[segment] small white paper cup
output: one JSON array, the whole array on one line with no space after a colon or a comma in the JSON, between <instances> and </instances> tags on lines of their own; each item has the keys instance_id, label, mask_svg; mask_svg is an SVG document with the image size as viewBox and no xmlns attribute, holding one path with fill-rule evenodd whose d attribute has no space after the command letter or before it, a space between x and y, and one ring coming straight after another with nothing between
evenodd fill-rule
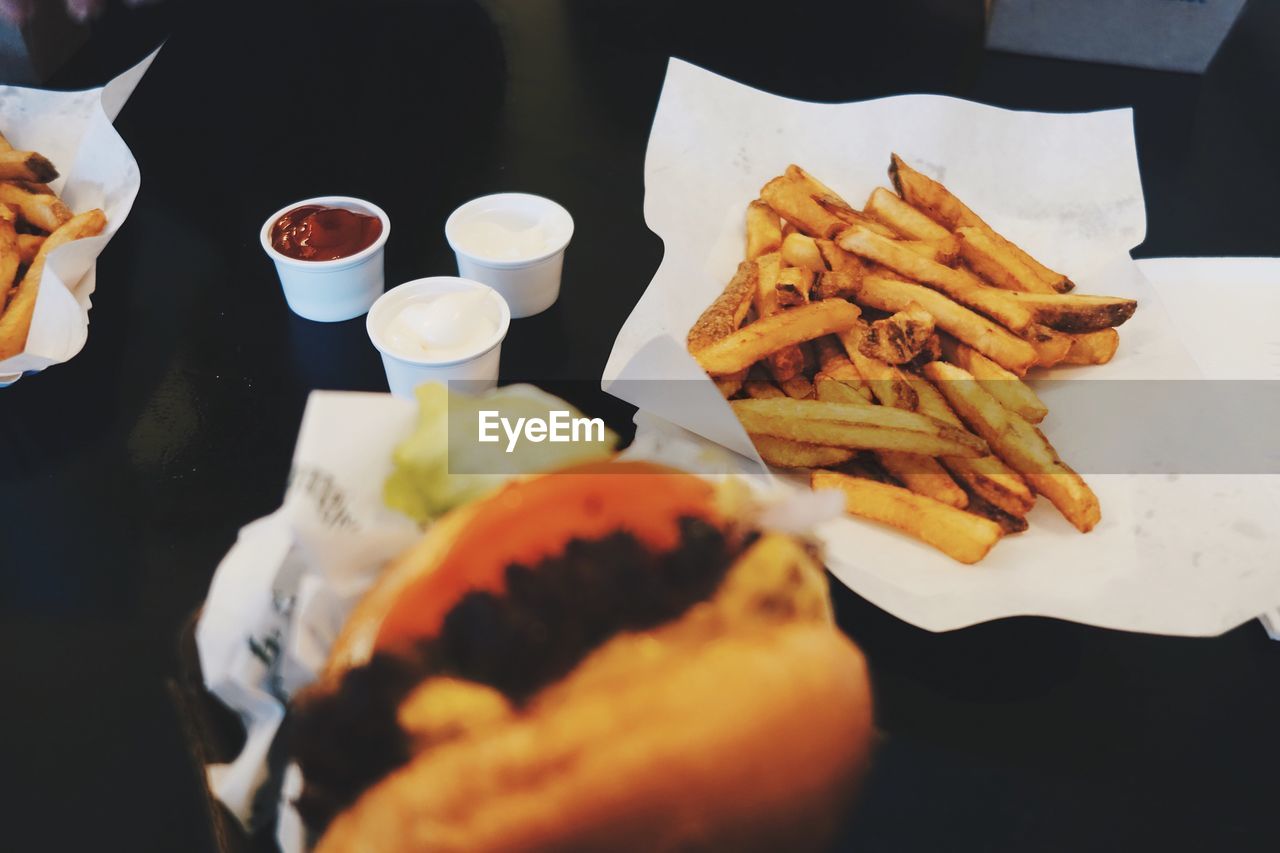
<instances>
[{"instance_id":1,"label":"small white paper cup","mask_svg":"<svg viewBox=\"0 0 1280 853\"><path fill-rule=\"evenodd\" d=\"M382 209L366 201L346 196L326 196L307 199L287 205L268 218L261 229L260 238L263 249L275 264L285 297L290 309L303 318L321 322L335 322L349 320L366 313L384 291L384 248L390 233L390 220ZM377 216L382 225L382 232L372 245L349 257L324 261L299 260L282 254L271 245L271 231L275 222L287 212L304 205L317 205L347 209L358 213Z\"/></svg>"},{"instance_id":2,"label":"small white paper cup","mask_svg":"<svg viewBox=\"0 0 1280 853\"><path fill-rule=\"evenodd\" d=\"M558 299L564 253L573 234L573 219L564 207L544 197L521 193L500 193L471 200L454 211L445 223L445 236L456 256L459 273L462 277L482 282L494 288L508 302L513 319L532 316L550 307ZM463 226L470 220L495 213L512 215L541 227L548 236L547 243L536 253L515 257L499 257L480 253L460 239Z\"/></svg>"},{"instance_id":3,"label":"small white paper cup","mask_svg":"<svg viewBox=\"0 0 1280 853\"><path fill-rule=\"evenodd\" d=\"M473 383L471 390L482 391L497 386L501 345L507 333L512 315L508 305L498 292L484 284L471 280L449 276L439 276L414 280L388 290L371 306L366 319L366 327L371 341L381 355L389 388L394 396L412 399L417 385L431 381L466 380ZM492 337L477 345L474 352L459 358L439 360L409 358L390 349L386 331L400 310L411 303L427 301L433 296L466 290L481 290L493 295L497 324L496 332Z\"/></svg>"}]
</instances>

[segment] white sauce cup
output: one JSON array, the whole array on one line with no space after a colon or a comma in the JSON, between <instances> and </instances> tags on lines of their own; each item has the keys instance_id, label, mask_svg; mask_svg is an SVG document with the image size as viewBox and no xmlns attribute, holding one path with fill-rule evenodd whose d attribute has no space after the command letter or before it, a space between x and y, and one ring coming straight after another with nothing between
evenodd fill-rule
<instances>
[{"instance_id":1,"label":"white sauce cup","mask_svg":"<svg viewBox=\"0 0 1280 853\"><path fill-rule=\"evenodd\" d=\"M573 234L573 219L564 207L553 201L539 196L521 193L502 193L477 198L462 205L451 214L445 225L445 236L456 257L459 273L462 277L482 282L494 288L509 304L512 318L522 318L537 314L554 304L559 294L564 253ZM525 223L540 230L544 236L539 245L531 247L508 246L497 249L468 241L468 228L495 217Z\"/></svg>"},{"instance_id":2,"label":"white sauce cup","mask_svg":"<svg viewBox=\"0 0 1280 853\"><path fill-rule=\"evenodd\" d=\"M322 322L335 322L349 320L366 313L384 291L384 248L390 233L390 220L382 209L366 201L346 196L326 196L307 199L287 205L269 217L261 229L260 238L263 249L274 262L286 300L291 310L305 319ZM370 246L348 257L324 261L303 260L289 257L279 252L272 245L271 236L272 226L287 212L307 204L344 209L378 218L382 226L381 234Z\"/></svg>"},{"instance_id":3,"label":"white sauce cup","mask_svg":"<svg viewBox=\"0 0 1280 853\"><path fill-rule=\"evenodd\" d=\"M497 384L501 345L507 333L512 314L507 304L498 292L484 284L463 278L440 276L414 280L388 290L370 307L366 321L366 327L371 341L381 355L389 388L394 396L413 399L416 386L429 381L466 380L475 383L470 389L477 391L487 390ZM409 357L391 347L387 334L389 326L403 308L415 302L430 302L432 298L443 294L467 290L481 290L491 295L492 318L497 328L492 336L477 343L473 351L459 357L443 360Z\"/></svg>"}]
</instances>

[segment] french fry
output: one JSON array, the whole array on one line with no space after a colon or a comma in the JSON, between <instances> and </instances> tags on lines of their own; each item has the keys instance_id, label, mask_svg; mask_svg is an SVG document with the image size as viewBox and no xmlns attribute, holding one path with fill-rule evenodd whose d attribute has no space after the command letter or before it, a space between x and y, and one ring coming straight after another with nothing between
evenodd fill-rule
<instances>
[{"instance_id":1,"label":"french fry","mask_svg":"<svg viewBox=\"0 0 1280 853\"><path fill-rule=\"evenodd\" d=\"M881 463L885 469L905 487L914 493L929 497L948 505L962 509L968 505L968 495L956 483L936 458L928 456L885 451L878 454Z\"/></svg>"},{"instance_id":2,"label":"french fry","mask_svg":"<svg viewBox=\"0 0 1280 853\"><path fill-rule=\"evenodd\" d=\"M854 456L855 451L845 448L820 445L793 441L765 435L751 435L751 439L762 459L771 466L783 468L821 468L843 464Z\"/></svg>"},{"instance_id":3,"label":"french fry","mask_svg":"<svg viewBox=\"0 0 1280 853\"><path fill-rule=\"evenodd\" d=\"M748 378L744 383L742 390L751 398L758 399L772 399L783 398L787 396L775 383L768 379Z\"/></svg>"},{"instance_id":4,"label":"french fry","mask_svg":"<svg viewBox=\"0 0 1280 853\"><path fill-rule=\"evenodd\" d=\"M814 240L825 264L830 270L851 275L856 279L860 278L870 270L870 265L857 256L843 250L830 240Z\"/></svg>"},{"instance_id":5,"label":"french fry","mask_svg":"<svg viewBox=\"0 0 1280 853\"><path fill-rule=\"evenodd\" d=\"M765 253L778 251L782 244L781 224L778 215L764 202L758 199L752 201L748 206L746 214L746 260L754 260Z\"/></svg>"},{"instance_id":6,"label":"french fry","mask_svg":"<svg viewBox=\"0 0 1280 853\"><path fill-rule=\"evenodd\" d=\"M871 405L869 389L864 386L857 386L843 380L839 380L824 372L820 371L814 375L815 398L821 402L841 403L855 405Z\"/></svg>"},{"instance_id":7,"label":"french fry","mask_svg":"<svg viewBox=\"0 0 1280 853\"><path fill-rule=\"evenodd\" d=\"M814 340L812 344L818 365L819 375L828 380L839 383L851 389L856 396L868 402L874 398L870 388L849 358L838 338L834 336L825 336ZM819 383L815 375L815 384Z\"/></svg>"},{"instance_id":8,"label":"french fry","mask_svg":"<svg viewBox=\"0 0 1280 853\"><path fill-rule=\"evenodd\" d=\"M757 361L784 348L828 334L843 331L855 323L861 313L857 307L843 300L831 299L812 303L765 317L694 353L695 357L706 371L713 376L727 375L748 368Z\"/></svg>"},{"instance_id":9,"label":"french fry","mask_svg":"<svg viewBox=\"0 0 1280 853\"><path fill-rule=\"evenodd\" d=\"M788 236L782 243L781 251L783 262L792 267L807 269L816 273L826 272L828 268L813 238L797 232Z\"/></svg>"},{"instance_id":10,"label":"french fry","mask_svg":"<svg viewBox=\"0 0 1280 853\"><path fill-rule=\"evenodd\" d=\"M914 302L934 317L936 326L972 347L1013 372L1020 375L1037 362L1037 353L1031 344L986 318L958 304L944 295L921 285L874 275L863 278L856 286L856 299L862 305L891 313L906 310Z\"/></svg>"},{"instance_id":11,"label":"french fry","mask_svg":"<svg viewBox=\"0 0 1280 853\"><path fill-rule=\"evenodd\" d=\"M1019 247L999 234L940 183L931 179L908 166L897 154L892 154L889 172L891 179L900 196L907 202L950 230L962 227L972 227L981 229L994 239L1002 243L1024 263L1033 269L1040 278L1057 292L1065 292L1074 286L1067 277L1048 268Z\"/></svg>"},{"instance_id":12,"label":"french fry","mask_svg":"<svg viewBox=\"0 0 1280 853\"><path fill-rule=\"evenodd\" d=\"M995 522L892 485L854 477L831 471L814 471L811 475L811 485L814 490L835 489L843 492L846 510L849 514L886 524L936 548L959 562L970 564L980 561L1001 537L1001 529Z\"/></svg>"},{"instance_id":13,"label":"french fry","mask_svg":"<svg viewBox=\"0 0 1280 853\"><path fill-rule=\"evenodd\" d=\"M879 406L785 399L747 399L731 401L730 405L748 433L761 434L826 445L875 450L894 450L931 456L940 455L977 456L988 452L984 441L965 431L913 412Z\"/></svg>"},{"instance_id":14,"label":"french fry","mask_svg":"<svg viewBox=\"0 0 1280 853\"><path fill-rule=\"evenodd\" d=\"M965 508L968 512L993 521L1000 527L1002 534L1006 536L1023 532L1029 528L1028 522L1024 516L1010 513L987 501L977 494L966 488L965 492L970 500Z\"/></svg>"},{"instance_id":15,"label":"french fry","mask_svg":"<svg viewBox=\"0 0 1280 853\"><path fill-rule=\"evenodd\" d=\"M1036 366L1051 367L1061 362L1068 354L1071 344L1071 336L1040 324L1034 324L1023 333L1024 339L1035 349L1037 356Z\"/></svg>"},{"instance_id":16,"label":"french fry","mask_svg":"<svg viewBox=\"0 0 1280 853\"><path fill-rule=\"evenodd\" d=\"M988 316L1014 331L1022 331L1032 324L1033 318L1031 310L1016 303L1012 298L1016 294L988 286L964 271L947 267L918 255L898 242L884 238L857 226L850 226L837 237L836 242L841 248L883 265L946 295L959 304Z\"/></svg>"},{"instance_id":17,"label":"french fry","mask_svg":"<svg viewBox=\"0 0 1280 853\"><path fill-rule=\"evenodd\" d=\"M779 176L766 183L760 191L760 198L779 215L802 232L812 237L829 238L848 225L813 199L805 184L784 176Z\"/></svg>"},{"instance_id":18,"label":"french fry","mask_svg":"<svg viewBox=\"0 0 1280 853\"><path fill-rule=\"evenodd\" d=\"M38 252L40 247L44 242L46 238L44 235L39 235L17 234L17 247L21 263L29 265L33 262ZM12 222L12 218L8 221Z\"/></svg>"},{"instance_id":19,"label":"french fry","mask_svg":"<svg viewBox=\"0 0 1280 853\"><path fill-rule=\"evenodd\" d=\"M852 213L856 213L850 205L831 188L815 178L805 170L796 164L791 164L784 170L784 177L803 187L806 193L818 203L836 210Z\"/></svg>"},{"instance_id":20,"label":"french fry","mask_svg":"<svg viewBox=\"0 0 1280 853\"><path fill-rule=\"evenodd\" d=\"M52 232L71 219L71 212L64 203L55 196L33 193L9 183L0 183L0 203L15 205L23 219L32 225L45 231Z\"/></svg>"},{"instance_id":21,"label":"french fry","mask_svg":"<svg viewBox=\"0 0 1280 853\"><path fill-rule=\"evenodd\" d=\"M839 271L830 271L818 273L811 297L814 300L838 298L847 299L853 298L857 291L856 287L858 278L849 272Z\"/></svg>"},{"instance_id":22,"label":"french fry","mask_svg":"<svg viewBox=\"0 0 1280 853\"><path fill-rule=\"evenodd\" d=\"M1035 497L1024 479L993 454L975 458L945 457L939 460L960 484L969 491L972 505L974 496L997 507L1004 512L1015 517L1025 516L1034 505ZM916 395L917 402L916 411L959 428L966 428L939 390L922 377L910 376L908 381Z\"/></svg>"},{"instance_id":23,"label":"french fry","mask_svg":"<svg viewBox=\"0 0 1280 853\"><path fill-rule=\"evenodd\" d=\"M867 324L859 321L837 336L851 364L866 383L874 396L882 405L909 410L916 409L916 396L905 376L897 368L866 352L863 347L868 331Z\"/></svg>"},{"instance_id":24,"label":"french fry","mask_svg":"<svg viewBox=\"0 0 1280 853\"><path fill-rule=\"evenodd\" d=\"M57 170L49 160L36 152L10 150L0 151L0 180L12 180L44 183L55 180L58 176Z\"/></svg>"},{"instance_id":25,"label":"french fry","mask_svg":"<svg viewBox=\"0 0 1280 853\"><path fill-rule=\"evenodd\" d=\"M781 256L778 251L759 256L756 261L758 273L757 293L753 300L757 319L763 319L777 314L781 309L778 303L777 285L781 271ZM799 374L803 366L803 354L797 346L789 346L770 354L765 361L773 378L781 383Z\"/></svg>"},{"instance_id":26,"label":"french fry","mask_svg":"<svg viewBox=\"0 0 1280 853\"><path fill-rule=\"evenodd\" d=\"M49 234L29 268L13 291L7 306L0 316L0 360L14 356L23 351L25 347L42 275L48 255L55 249L70 242L99 234L105 228L106 222L105 214L98 208L73 216Z\"/></svg>"},{"instance_id":27,"label":"french fry","mask_svg":"<svg viewBox=\"0 0 1280 853\"><path fill-rule=\"evenodd\" d=\"M1077 365L1086 364L1106 364L1114 356L1119 344L1119 335L1113 327L1097 331L1067 336L1070 342L1070 346L1061 363Z\"/></svg>"},{"instance_id":28,"label":"french fry","mask_svg":"<svg viewBox=\"0 0 1280 853\"><path fill-rule=\"evenodd\" d=\"M960 239L960 255L975 272L997 287L1012 290L1039 293L1056 293L1055 289L1039 277L1034 269L1027 264L1003 242L997 240L984 230L968 226L958 228L955 233Z\"/></svg>"},{"instance_id":29,"label":"french fry","mask_svg":"<svg viewBox=\"0 0 1280 853\"><path fill-rule=\"evenodd\" d=\"M741 390L745 382L747 371L740 371L737 373L720 377L715 377L713 381L717 388L725 399L731 399Z\"/></svg>"},{"instance_id":30,"label":"french fry","mask_svg":"<svg viewBox=\"0 0 1280 853\"><path fill-rule=\"evenodd\" d=\"M9 220L0 220L0 311L2 311L8 294L15 281L21 261L21 255L13 222Z\"/></svg>"},{"instance_id":31,"label":"french fry","mask_svg":"<svg viewBox=\"0 0 1280 853\"><path fill-rule=\"evenodd\" d=\"M993 452L1030 482L1033 487L1051 501L1069 522L1082 532L1090 531L1100 519L1100 506L1096 496L1080 476L1063 462L1042 433L1019 415L1005 408L963 369L944 362L932 362L924 367L926 377L931 380L963 420L988 442Z\"/></svg>"},{"instance_id":32,"label":"french fry","mask_svg":"<svg viewBox=\"0 0 1280 853\"><path fill-rule=\"evenodd\" d=\"M958 238L947 229L904 201L888 189L880 187L873 191L863 210L867 215L887 226L902 238L926 241L936 246L938 250L947 260L940 261L949 265L955 262L960 250Z\"/></svg>"},{"instance_id":33,"label":"french fry","mask_svg":"<svg viewBox=\"0 0 1280 853\"><path fill-rule=\"evenodd\" d=\"M810 269L798 267L788 267L780 270L777 282L775 286L777 302L779 306L792 307L808 303L815 276Z\"/></svg>"},{"instance_id":34,"label":"french fry","mask_svg":"<svg viewBox=\"0 0 1280 853\"><path fill-rule=\"evenodd\" d=\"M779 382L779 386L787 397L798 400L814 400L816 395L814 383L802 373L787 380Z\"/></svg>"},{"instance_id":35,"label":"french fry","mask_svg":"<svg viewBox=\"0 0 1280 853\"><path fill-rule=\"evenodd\" d=\"M934 317L915 303L885 319L873 321L860 342L861 351L868 356L879 359L889 364L897 365L912 361L928 344L934 333L935 324Z\"/></svg>"},{"instance_id":36,"label":"french fry","mask_svg":"<svg viewBox=\"0 0 1280 853\"><path fill-rule=\"evenodd\" d=\"M944 358L972 374L979 384L1006 408L1020 415L1031 423L1040 423L1048 413L1047 408L1031 388L1017 376L966 345L947 337L942 340Z\"/></svg>"},{"instance_id":37,"label":"french fry","mask_svg":"<svg viewBox=\"0 0 1280 853\"><path fill-rule=\"evenodd\" d=\"M687 347L690 352L695 352L735 332L741 325L757 293L758 271L756 263L748 260L739 264L735 274L718 297L704 310L687 335Z\"/></svg>"},{"instance_id":38,"label":"french fry","mask_svg":"<svg viewBox=\"0 0 1280 853\"><path fill-rule=\"evenodd\" d=\"M1062 332L1075 333L1091 332L1121 325L1131 317L1136 310L1137 304L1135 300L1119 297L1059 293L1049 294L1008 291L1005 295L1028 309L1034 316L1037 322Z\"/></svg>"}]
</instances>

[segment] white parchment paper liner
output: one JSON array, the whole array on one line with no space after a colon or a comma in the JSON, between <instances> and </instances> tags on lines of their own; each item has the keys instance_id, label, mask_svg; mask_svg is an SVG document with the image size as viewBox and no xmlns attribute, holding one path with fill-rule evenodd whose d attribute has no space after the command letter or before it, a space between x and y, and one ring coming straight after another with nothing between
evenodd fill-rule
<instances>
[{"instance_id":1,"label":"white parchment paper liner","mask_svg":"<svg viewBox=\"0 0 1280 853\"><path fill-rule=\"evenodd\" d=\"M3 118L3 132L16 149L37 151L48 157L62 173L52 186L75 213L98 207L106 213L107 224L103 234L74 242L51 252L43 275L24 352L0 362L0 386L11 384L25 372L38 371L73 358L87 341L89 301L96 284L95 261L129 214L140 187L140 174L136 161L112 123L158 53L158 49L102 87L73 93L0 85L0 114Z\"/></svg>"},{"instance_id":2,"label":"white parchment paper liner","mask_svg":"<svg viewBox=\"0 0 1280 853\"><path fill-rule=\"evenodd\" d=\"M645 221L665 241L664 261L617 337L602 385L650 415L645 432L667 423L734 450L764 468L730 409L683 347L684 334L732 274L743 252L744 208L764 182L795 161L857 205L877 186L886 185L890 151L944 181L1000 231L1076 281L1080 292L1136 297L1141 308L1121 330L1121 350L1109 365L1044 372L1041 376L1098 380L1196 379L1202 376L1154 289L1128 254L1145 236L1145 213L1129 109L1076 115L1014 112L946 97L915 94L850 104L816 104L785 99L744 86L678 60L671 60L645 158ZM1103 520L1093 532L1081 536L1043 499L1029 517L1030 531L1002 541L979 566L965 567L894 531L853 519L837 519L821 528L831 571L854 591L910 623L937 632L1013 615L1042 615L1125 630L1184 635L1217 635L1280 601L1280 538L1275 520L1280 493L1275 477L1088 475L1103 505ZM1070 436L1055 436L1052 390L1044 391L1051 412L1043 427L1069 460Z\"/></svg>"}]
</instances>

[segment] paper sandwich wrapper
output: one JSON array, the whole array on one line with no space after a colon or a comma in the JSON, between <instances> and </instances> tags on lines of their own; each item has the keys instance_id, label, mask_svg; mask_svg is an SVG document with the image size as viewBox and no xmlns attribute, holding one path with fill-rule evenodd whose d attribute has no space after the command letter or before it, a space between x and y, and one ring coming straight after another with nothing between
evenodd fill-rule
<instances>
[{"instance_id":1,"label":"paper sandwich wrapper","mask_svg":"<svg viewBox=\"0 0 1280 853\"><path fill-rule=\"evenodd\" d=\"M74 212L103 208L108 224L101 235L72 242L50 253L42 278L25 348L23 353L0 361L0 386L11 384L24 374L67 361L81 351L87 339L90 298L96 286L95 261L129 214L141 184L138 164L112 123L158 53L158 49L99 89L65 92L0 85L0 113L5 125L0 128L16 149L38 151L53 161L61 176L51 186Z\"/></svg>"}]
</instances>

